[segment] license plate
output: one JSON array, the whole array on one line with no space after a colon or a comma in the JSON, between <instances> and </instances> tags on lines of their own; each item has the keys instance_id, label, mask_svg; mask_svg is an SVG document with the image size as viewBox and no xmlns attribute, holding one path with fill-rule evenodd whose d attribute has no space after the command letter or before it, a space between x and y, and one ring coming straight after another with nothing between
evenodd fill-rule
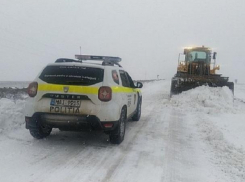
<instances>
[{"instance_id":1,"label":"license plate","mask_svg":"<svg viewBox=\"0 0 245 182\"><path fill-rule=\"evenodd\" d=\"M51 99L50 105L55 106L61 106L76 107L80 107L81 105L81 101L79 100L73 100L57 99Z\"/></svg>"}]
</instances>

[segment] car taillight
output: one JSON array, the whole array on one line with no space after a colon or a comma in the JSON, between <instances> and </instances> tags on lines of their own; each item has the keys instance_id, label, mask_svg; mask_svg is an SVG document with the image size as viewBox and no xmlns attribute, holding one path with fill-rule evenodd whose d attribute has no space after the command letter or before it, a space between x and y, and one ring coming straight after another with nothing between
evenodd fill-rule
<instances>
[{"instance_id":1,"label":"car taillight","mask_svg":"<svg viewBox=\"0 0 245 182\"><path fill-rule=\"evenodd\" d=\"M103 124L105 128L112 128L113 127L113 123L105 123Z\"/></svg>"},{"instance_id":2,"label":"car taillight","mask_svg":"<svg viewBox=\"0 0 245 182\"><path fill-rule=\"evenodd\" d=\"M111 88L106 86L101 86L103 87L100 87L98 95L99 100L106 102L110 101L112 97L112 89Z\"/></svg>"},{"instance_id":3,"label":"car taillight","mask_svg":"<svg viewBox=\"0 0 245 182\"><path fill-rule=\"evenodd\" d=\"M29 96L31 97L35 97L37 93L38 87L38 83L37 82L33 82L29 84L27 91Z\"/></svg>"}]
</instances>

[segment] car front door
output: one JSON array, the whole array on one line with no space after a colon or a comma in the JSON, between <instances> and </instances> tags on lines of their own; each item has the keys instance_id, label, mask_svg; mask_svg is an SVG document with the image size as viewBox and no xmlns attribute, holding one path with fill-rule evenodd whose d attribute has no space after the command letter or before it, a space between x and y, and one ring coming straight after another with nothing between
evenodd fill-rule
<instances>
[{"instance_id":1,"label":"car front door","mask_svg":"<svg viewBox=\"0 0 245 182\"><path fill-rule=\"evenodd\" d=\"M123 98L126 102L127 106L127 115L131 115L133 111L133 105L131 104L135 104L133 102L133 88L131 88L130 82L126 72L122 70L120 70L120 75L122 83L122 86L126 88L123 91Z\"/></svg>"},{"instance_id":2,"label":"car front door","mask_svg":"<svg viewBox=\"0 0 245 182\"><path fill-rule=\"evenodd\" d=\"M129 81L130 87L132 89L131 96L132 94L131 99L132 99L131 102L130 112L132 113L136 110L138 101L138 97L137 90L133 81L130 75L126 72L127 77Z\"/></svg>"}]
</instances>

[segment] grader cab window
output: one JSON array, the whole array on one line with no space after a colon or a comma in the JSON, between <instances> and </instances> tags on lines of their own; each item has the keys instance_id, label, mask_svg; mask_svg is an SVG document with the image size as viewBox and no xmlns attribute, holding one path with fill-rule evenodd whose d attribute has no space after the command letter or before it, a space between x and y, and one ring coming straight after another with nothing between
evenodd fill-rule
<instances>
[{"instance_id":1,"label":"grader cab window","mask_svg":"<svg viewBox=\"0 0 245 182\"><path fill-rule=\"evenodd\" d=\"M194 61L206 61L207 59L207 53L202 51L190 51L187 55L187 61L191 62Z\"/></svg>"}]
</instances>

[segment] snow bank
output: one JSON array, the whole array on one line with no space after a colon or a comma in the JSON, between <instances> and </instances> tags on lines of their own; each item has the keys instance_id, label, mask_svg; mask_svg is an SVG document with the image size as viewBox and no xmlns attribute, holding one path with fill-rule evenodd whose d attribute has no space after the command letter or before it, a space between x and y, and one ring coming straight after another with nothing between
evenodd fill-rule
<instances>
[{"instance_id":1,"label":"snow bank","mask_svg":"<svg viewBox=\"0 0 245 182\"><path fill-rule=\"evenodd\" d=\"M27 93L27 89L25 88L20 88L22 89L16 88L0 88L0 98L5 98L15 100L21 99L23 100L27 98L28 97Z\"/></svg>"},{"instance_id":2,"label":"snow bank","mask_svg":"<svg viewBox=\"0 0 245 182\"><path fill-rule=\"evenodd\" d=\"M16 129L20 127L24 124L25 119L24 118L24 109L25 101L23 100L18 100L14 101L9 99L3 98L1 99L0 100L0 133L11 130Z\"/></svg>"},{"instance_id":3,"label":"snow bank","mask_svg":"<svg viewBox=\"0 0 245 182\"><path fill-rule=\"evenodd\" d=\"M209 148L204 148L205 152L211 153L210 155L210 160L217 166L219 166L222 171L229 176L233 176L234 181L245 181L245 158L244 131L239 130L239 128L244 129L245 125L244 121L245 113L245 103L243 102L244 92L243 93L245 87L240 86L240 87L236 89L234 99L232 93L228 87L217 87L217 88L205 86L201 86L174 96L170 99L170 104L173 108L187 115L189 121L195 124L200 134L201 139L211 148L211 152Z\"/></svg>"},{"instance_id":4,"label":"snow bank","mask_svg":"<svg viewBox=\"0 0 245 182\"><path fill-rule=\"evenodd\" d=\"M206 117L205 116L200 118L197 124L198 127L201 132L201 136L204 141L212 148L211 152L206 149L203 150L211 153L211 159L216 165L220 167L223 172L229 176L233 176L233 181L245 181L245 156L243 143L244 137L235 143L235 138L237 135L236 130L234 130L230 137L228 129L233 125L237 126L236 120L227 120L223 118L225 120L219 120L219 123L216 123L214 118ZM227 127L220 127L224 124L223 122L227 123ZM236 115L230 114L228 118ZM244 116L239 119L245 118ZM240 136L244 136L244 134ZM243 125L244 128L244 122Z\"/></svg>"},{"instance_id":5,"label":"snow bank","mask_svg":"<svg viewBox=\"0 0 245 182\"><path fill-rule=\"evenodd\" d=\"M223 112L235 112L233 105L234 105L233 100L233 95L231 91L230 91L228 87L214 87L202 86L191 90L184 92L179 95L175 95L171 98L170 102L172 106L180 108L187 110L191 112L202 112L210 114L213 114Z\"/></svg>"}]
</instances>

